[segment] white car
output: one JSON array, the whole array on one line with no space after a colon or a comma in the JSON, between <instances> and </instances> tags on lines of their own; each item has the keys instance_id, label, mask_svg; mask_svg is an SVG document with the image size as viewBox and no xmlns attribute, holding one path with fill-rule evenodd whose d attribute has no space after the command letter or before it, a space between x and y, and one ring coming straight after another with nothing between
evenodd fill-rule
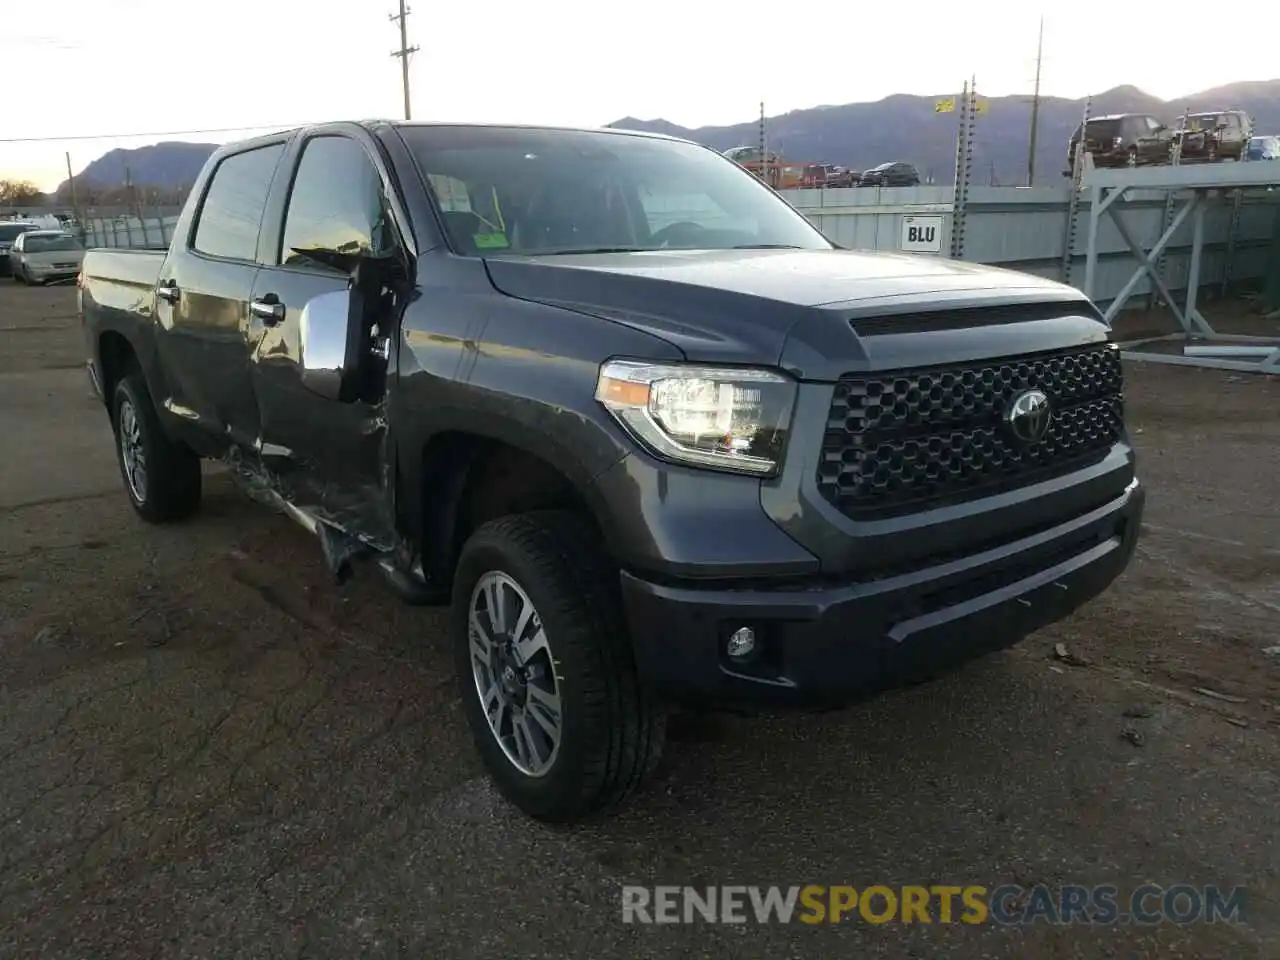
<instances>
[{"instance_id":1,"label":"white car","mask_svg":"<svg viewBox=\"0 0 1280 960\"><path fill-rule=\"evenodd\" d=\"M11 247L18 237L26 232L40 229L40 225L33 222L17 220L0 221L0 276L10 272L11 262Z\"/></svg>"},{"instance_id":2,"label":"white car","mask_svg":"<svg viewBox=\"0 0 1280 960\"><path fill-rule=\"evenodd\" d=\"M31 284L40 284L76 276L79 272L84 255L84 246L77 237L67 231L43 230L31 230L22 233L15 239L9 253L10 267L15 281Z\"/></svg>"}]
</instances>

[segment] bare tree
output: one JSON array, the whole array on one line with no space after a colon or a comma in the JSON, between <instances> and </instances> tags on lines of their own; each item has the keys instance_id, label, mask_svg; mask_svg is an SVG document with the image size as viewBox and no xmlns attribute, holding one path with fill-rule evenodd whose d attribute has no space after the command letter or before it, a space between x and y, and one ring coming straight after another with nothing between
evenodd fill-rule
<instances>
[{"instance_id":1,"label":"bare tree","mask_svg":"<svg viewBox=\"0 0 1280 960\"><path fill-rule=\"evenodd\" d=\"M33 205L44 201L44 194L37 186L29 181L23 181L7 179L0 179L0 204L15 205Z\"/></svg>"}]
</instances>

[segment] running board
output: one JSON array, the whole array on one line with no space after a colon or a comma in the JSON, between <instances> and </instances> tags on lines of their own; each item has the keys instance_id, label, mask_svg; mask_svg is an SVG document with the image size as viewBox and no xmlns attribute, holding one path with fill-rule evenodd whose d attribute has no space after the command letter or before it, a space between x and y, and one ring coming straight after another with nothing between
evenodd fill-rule
<instances>
[{"instance_id":1,"label":"running board","mask_svg":"<svg viewBox=\"0 0 1280 960\"><path fill-rule=\"evenodd\" d=\"M371 548L355 538L280 497L275 495L276 506L284 513L318 538L326 565L336 584L342 586L353 576L352 561L371 552Z\"/></svg>"},{"instance_id":2,"label":"running board","mask_svg":"<svg viewBox=\"0 0 1280 960\"><path fill-rule=\"evenodd\" d=\"M436 606L448 603L450 598L450 592L448 588L427 583L422 573L421 563L416 563L407 568L397 563L391 555L384 555L378 559L377 564L388 584L406 604L414 606Z\"/></svg>"},{"instance_id":3,"label":"running board","mask_svg":"<svg viewBox=\"0 0 1280 960\"><path fill-rule=\"evenodd\" d=\"M449 602L450 592L448 587L427 583L421 563L407 547L390 550L382 549L355 536L286 499L261 471L234 455L226 460L238 485L254 500L276 509L314 535L319 540L325 564L337 585L341 586L351 579L354 561L376 555L378 568L389 585L405 603L416 606L439 605Z\"/></svg>"}]
</instances>

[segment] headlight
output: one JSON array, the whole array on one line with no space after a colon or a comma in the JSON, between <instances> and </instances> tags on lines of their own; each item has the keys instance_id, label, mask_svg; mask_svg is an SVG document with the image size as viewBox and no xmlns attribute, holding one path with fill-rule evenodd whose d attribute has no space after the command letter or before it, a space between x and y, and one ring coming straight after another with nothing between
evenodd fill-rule
<instances>
[{"instance_id":1,"label":"headlight","mask_svg":"<svg viewBox=\"0 0 1280 960\"><path fill-rule=\"evenodd\" d=\"M1120 147L1123 143L1123 138L1118 136L1113 138L1113 145L1116 147Z\"/></svg>"},{"instance_id":2,"label":"headlight","mask_svg":"<svg viewBox=\"0 0 1280 960\"><path fill-rule=\"evenodd\" d=\"M664 365L633 361L611 361L602 366L595 397L639 440L657 454L675 462L765 476L775 474L780 464L796 391L796 382L773 370L699 367L692 365Z\"/></svg>"}]
</instances>

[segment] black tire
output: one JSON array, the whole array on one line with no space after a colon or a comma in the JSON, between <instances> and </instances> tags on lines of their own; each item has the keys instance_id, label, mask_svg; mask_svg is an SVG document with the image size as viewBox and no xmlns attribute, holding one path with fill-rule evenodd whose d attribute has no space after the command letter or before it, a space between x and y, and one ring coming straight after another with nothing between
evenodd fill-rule
<instances>
[{"instance_id":1,"label":"black tire","mask_svg":"<svg viewBox=\"0 0 1280 960\"><path fill-rule=\"evenodd\" d=\"M130 502L141 517L151 523L166 523L186 518L197 510L201 496L201 471L199 458L187 447L170 439L163 431L141 372L133 369L117 383L112 397L111 419L116 442L117 459ZM125 451L127 445L122 438L122 420L126 429L136 425L136 438L132 445L141 452L144 469L140 484L131 478Z\"/></svg>"},{"instance_id":2,"label":"black tire","mask_svg":"<svg viewBox=\"0 0 1280 960\"><path fill-rule=\"evenodd\" d=\"M11 276L14 282L18 284L25 284L25 277L22 271L15 269L11 270Z\"/></svg>"},{"instance_id":3,"label":"black tire","mask_svg":"<svg viewBox=\"0 0 1280 960\"><path fill-rule=\"evenodd\" d=\"M1132 168L1139 166L1139 157L1137 147L1130 147L1127 154L1126 162L1126 166Z\"/></svg>"},{"instance_id":4,"label":"black tire","mask_svg":"<svg viewBox=\"0 0 1280 960\"><path fill-rule=\"evenodd\" d=\"M660 759L665 740L666 712L639 681L620 606L616 568L605 557L589 527L570 513L546 512L506 516L482 525L469 539L462 550L453 585L452 618L456 672L463 705L477 748L500 794L532 817L549 822L572 822L619 803L651 775ZM560 745L543 774L533 776L519 769L500 744L486 717L472 664L468 625L473 593L484 575L498 571L520 586L538 613L554 663L562 713Z\"/></svg>"}]
</instances>

